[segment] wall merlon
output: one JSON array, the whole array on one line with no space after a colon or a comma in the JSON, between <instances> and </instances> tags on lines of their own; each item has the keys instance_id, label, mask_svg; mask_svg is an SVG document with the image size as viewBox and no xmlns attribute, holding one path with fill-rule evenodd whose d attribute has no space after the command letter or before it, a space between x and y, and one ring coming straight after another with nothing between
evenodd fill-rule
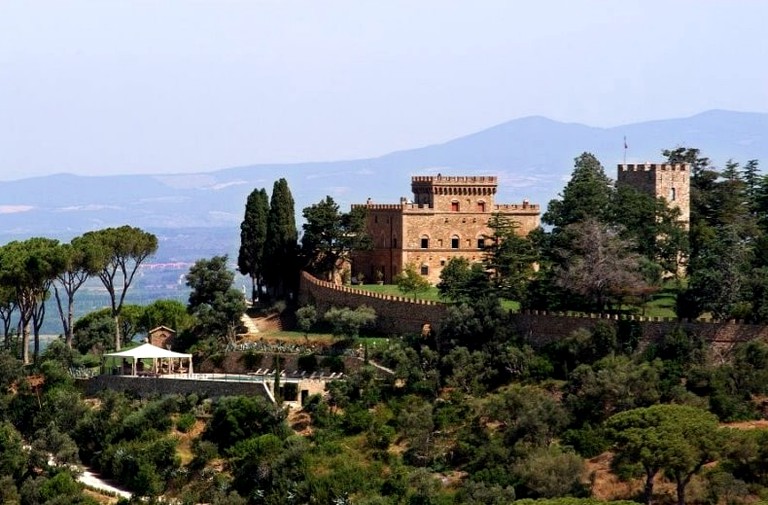
<instances>
[{"instance_id":1,"label":"wall merlon","mask_svg":"<svg viewBox=\"0 0 768 505\"><path fill-rule=\"evenodd\" d=\"M618 170L623 172L634 171L679 171L684 172L690 170L690 165L686 163L678 164L667 164L663 163L659 164L655 163L646 163L644 164L618 164Z\"/></svg>"},{"instance_id":2,"label":"wall merlon","mask_svg":"<svg viewBox=\"0 0 768 505\"><path fill-rule=\"evenodd\" d=\"M448 184L493 184L493 185L497 184L497 176L445 176L439 175L437 176L412 176L412 183Z\"/></svg>"}]
</instances>

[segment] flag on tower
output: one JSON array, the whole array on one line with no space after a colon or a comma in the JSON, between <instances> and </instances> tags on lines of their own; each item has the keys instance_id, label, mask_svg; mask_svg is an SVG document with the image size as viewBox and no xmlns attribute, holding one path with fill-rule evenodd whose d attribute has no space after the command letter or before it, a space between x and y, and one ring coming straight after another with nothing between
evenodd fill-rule
<instances>
[{"instance_id":1,"label":"flag on tower","mask_svg":"<svg viewBox=\"0 0 768 505\"><path fill-rule=\"evenodd\" d=\"M624 136L624 148L625 150L628 149L628 145L627 143L626 136Z\"/></svg>"}]
</instances>

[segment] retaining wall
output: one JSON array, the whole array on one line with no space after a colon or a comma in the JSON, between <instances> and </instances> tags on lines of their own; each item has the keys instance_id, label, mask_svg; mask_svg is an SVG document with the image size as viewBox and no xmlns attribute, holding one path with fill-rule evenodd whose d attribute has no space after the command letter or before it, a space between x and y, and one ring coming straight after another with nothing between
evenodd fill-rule
<instances>
[{"instance_id":1,"label":"retaining wall","mask_svg":"<svg viewBox=\"0 0 768 505\"><path fill-rule=\"evenodd\" d=\"M747 324L739 321L690 320L684 319L570 313L539 311L525 311L510 315L510 322L519 334L533 345L542 345L567 337L580 328L591 330L600 320L620 329L634 325L639 328L642 342L655 342L676 328L681 327L686 331L701 336L705 341L719 345L730 345L759 338L768 339L768 325ZM319 280L304 272L300 284L300 304L314 304L321 313L333 306L357 307L364 304L373 307L377 314L377 329L390 334L403 334L420 332L424 323L429 323L436 332L444 325L448 306L437 302L420 302L407 298L371 293Z\"/></svg>"},{"instance_id":2,"label":"retaining wall","mask_svg":"<svg viewBox=\"0 0 768 505\"><path fill-rule=\"evenodd\" d=\"M393 296L367 292L319 280L302 271L299 294L299 301L300 305L311 304L315 306L320 314L333 307L349 307L354 308L364 305L372 307L375 311L377 316L375 326L378 331L387 334L398 334L421 333L424 324L430 324L432 329L438 331L446 316L447 305L435 302Z\"/></svg>"},{"instance_id":3,"label":"retaining wall","mask_svg":"<svg viewBox=\"0 0 768 505\"><path fill-rule=\"evenodd\" d=\"M236 382L142 377L100 375L85 381L85 395L92 396L103 390L108 389L123 392L130 391L142 398L158 395L180 394L185 395L193 393L209 397L236 396L240 395L249 396L261 396L270 401L269 395L265 389L265 384L257 382Z\"/></svg>"}]
</instances>

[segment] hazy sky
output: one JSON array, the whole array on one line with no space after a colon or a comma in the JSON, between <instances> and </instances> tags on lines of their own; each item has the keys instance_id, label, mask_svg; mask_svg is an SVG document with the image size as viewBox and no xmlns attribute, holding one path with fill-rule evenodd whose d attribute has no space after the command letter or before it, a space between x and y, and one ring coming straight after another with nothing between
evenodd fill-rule
<instances>
[{"instance_id":1,"label":"hazy sky","mask_svg":"<svg viewBox=\"0 0 768 505\"><path fill-rule=\"evenodd\" d=\"M0 180L62 172L98 174L204 171L254 163L333 160L366 157L441 142L522 116L541 115L557 120L604 126L691 115L713 108L768 112L768 2L691 0L517 1L384 0L374 1L232 1L0 0Z\"/></svg>"}]
</instances>

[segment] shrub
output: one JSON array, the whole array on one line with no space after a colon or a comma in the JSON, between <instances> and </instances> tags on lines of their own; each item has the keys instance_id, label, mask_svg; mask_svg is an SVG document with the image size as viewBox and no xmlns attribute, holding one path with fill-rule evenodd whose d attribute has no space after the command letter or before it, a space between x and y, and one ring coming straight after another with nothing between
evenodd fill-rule
<instances>
[{"instance_id":1,"label":"shrub","mask_svg":"<svg viewBox=\"0 0 768 505\"><path fill-rule=\"evenodd\" d=\"M187 413L180 415L176 422L176 429L181 432L185 433L189 432L194 425L195 425L196 419L194 415L190 413Z\"/></svg>"}]
</instances>

